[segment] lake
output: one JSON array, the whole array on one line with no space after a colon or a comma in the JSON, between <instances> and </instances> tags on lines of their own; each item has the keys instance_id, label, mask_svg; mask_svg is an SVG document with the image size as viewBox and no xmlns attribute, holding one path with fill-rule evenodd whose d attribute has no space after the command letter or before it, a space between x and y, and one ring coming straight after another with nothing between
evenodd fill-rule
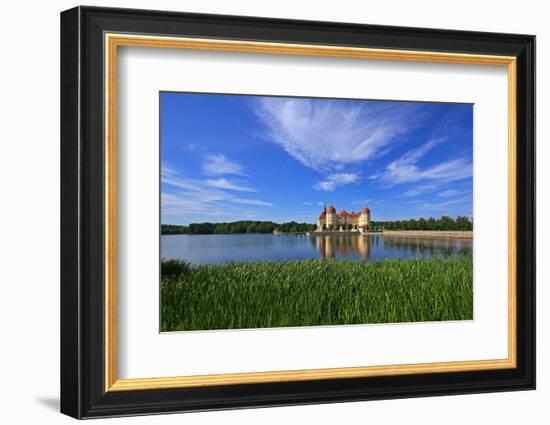
<instances>
[{"instance_id":1,"label":"lake","mask_svg":"<svg viewBox=\"0 0 550 425\"><path fill-rule=\"evenodd\" d=\"M161 235L161 258L186 260L194 264L222 263L232 261L299 260L304 259L327 258L373 261L394 258L405 259L419 257L426 258L435 257L446 257L458 255L472 255L472 239L413 238L387 237L380 235L340 235L308 236L304 234L285 234L277 236L272 234L235 234L233 235Z\"/></svg>"}]
</instances>

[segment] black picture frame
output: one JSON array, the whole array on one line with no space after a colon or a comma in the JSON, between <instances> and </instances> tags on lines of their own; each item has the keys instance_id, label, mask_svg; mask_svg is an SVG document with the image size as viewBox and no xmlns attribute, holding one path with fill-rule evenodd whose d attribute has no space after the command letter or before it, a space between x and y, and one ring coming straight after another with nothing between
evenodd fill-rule
<instances>
[{"instance_id":1,"label":"black picture frame","mask_svg":"<svg viewBox=\"0 0 550 425\"><path fill-rule=\"evenodd\" d=\"M91 7L78 7L61 12L61 412L76 418L81 418L305 404L535 389L535 37L531 35L488 33L261 18ZM513 369L355 378L131 391L105 392L104 295L104 200L105 174L103 137L104 133L104 32L130 33L287 43L302 43L338 46L515 56L517 60L517 366Z\"/></svg>"}]
</instances>

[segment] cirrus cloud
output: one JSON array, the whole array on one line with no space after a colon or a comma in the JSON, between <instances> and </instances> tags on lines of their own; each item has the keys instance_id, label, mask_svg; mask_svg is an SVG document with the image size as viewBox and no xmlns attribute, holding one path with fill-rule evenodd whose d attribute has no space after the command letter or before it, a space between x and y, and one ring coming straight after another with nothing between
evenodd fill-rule
<instances>
[{"instance_id":1,"label":"cirrus cloud","mask_svg":"<svg viewBox=\"0 0 550 425\"><path fill-rule=\"evenodd\" d=\"M358 174L350 173L332 173L327 176L324 180L314 185L315 190L321 190L329 192L333 191L338 187L346 185L357 182L359 178Z\"/></svg>"},{"instance_id":2,"label":"cirrus cloud","mask_svg":"<svg viewBox=\"0 0 550 425\"><path fill-rule=\"evenodd\" d=\"M466 157L461 157L441 162L435 165L429 166L423 168L417 163L423 158L425 154L444 141L444 139L440 138L431 140L414 149L410 150L399 158L389 163L380 177L381 180L389 184L410 183L421 181L435 181L439 183L448 182L468 178L472 176L472 164L470 159Z\"/></svg>"},{"instance_id":3,"label":"cirrus cloud","mask_svg":"<svg viewBox=\"0 0 550 425\"><path fill-rule=\"evenodd\" d=\"M223 189L238 191L247 192L257 192L257 190L243 183L236 181L231 181L225 178L220 178L216 179L207 179L204 183L212 187Z\"/></svg>"},{"instance_id":4,"label":"cirrus cloud","mask_svg":"<svg viewBox=\"0 0 550 425\"><path fill-rule=\"evenodd\" d=\"M227 158L223 154L219 153L213 154L207 154L205 157L205 161L202 165L202 170L203 174L210 176L233 175L237 175L244 176L245 174L240 164Z\"/></svg>"},{"instance_id":5,"label":"cirrus cloud","mask_svg":"<svg viewBox=\"0 0 550 425\"><path fill-rule=\"evenodd\" d=\"M347 165L354 164L386 153L391 143L417 125L421 119L417 104L403 103L399 105L373 101L335 100L265 97L255 102L255 111L257 115L270 131L269 136L272 141L283 147L289 155L306 166L321 172L332 172L340 170Z\"/></svg>"},{"instance_id":6,"label":"cirrus cloud","mask_svg":"<svg viewBox=\"0 0 550 425\"><path fill-rule=\"evenodd\" d=\"M257 192L255 188L249 186L245 183L231 180L224 178L200 180L185 177L177 169L162 161L161 168L161 181L163 188L161 195L162 214L176 216L181 218L195 214L218 217L226 215L229 210L233 210L238 205L242 205L262 207L272 207L272 203L264 200L239 196L233 192ZM240 215L241 210L237 210Z\"/></svg>"}]
</instances>

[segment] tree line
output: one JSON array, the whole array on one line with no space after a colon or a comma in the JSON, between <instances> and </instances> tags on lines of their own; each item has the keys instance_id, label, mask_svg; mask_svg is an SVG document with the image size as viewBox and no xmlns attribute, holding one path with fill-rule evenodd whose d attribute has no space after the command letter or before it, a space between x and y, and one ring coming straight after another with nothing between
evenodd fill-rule
<instances>
[{"instance_id":1,"label":"tree line","mask_svg":"<svg viewBox=\"0 0 550 425\"><path fill-rule=\"evenodd\" d=\"M315 224L303 223L298 223L293 221L280 224L270 221L253 221L248 220L244 221L217 223L204 222L200 223L192 223L186 226L182 225L161 224L161 234L231 234L254 233L271 233L276 229L284 233L313 231L317 228Z\"/></svg>"},{"instance_id":2,"label":"tree line","mask_svg":"<svg viewBox=\"0 0 550 425\"><path fill-rule=\"evenodd\" d=\"M473 230L473 223L467 216L458 216L454 219L448 216L443 216L438 219L431 217L427 219L423 218L416 219L389 221L371 221L371 228L375 229L394 230L444 230L469 231Z\"/></svg>"},{"instance_id":3,"label":"tree line","mask_svg":"<svg viewBox=\"0 0 550 425\"><path fill-rule=\"evenodd\" d=\"M218 223L203 222L199 223L192 223L186 226L182 225L161 224L161 234L232 234L255 233L271 233L276 229L284 233L305 232L311 232L316 230L316 224L304 223L300 223L293 221L279 224L271 221L252 221L248 220L241 221ZM449 230L466 231L473 230L473 223L467 216L458 216L454 219L448 216L443 216L438 219L432 217L406 220L384 221L371 221L369 228L375 230ZM351 225L345 227L350 229Z\"/></svg>"}]
</instances>

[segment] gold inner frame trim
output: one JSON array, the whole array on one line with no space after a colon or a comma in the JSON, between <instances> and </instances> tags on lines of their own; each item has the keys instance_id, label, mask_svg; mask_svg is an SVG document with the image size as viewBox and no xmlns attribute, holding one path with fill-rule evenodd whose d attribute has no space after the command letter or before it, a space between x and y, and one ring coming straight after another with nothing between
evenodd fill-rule
<instances>
[{"instance_id":1,"label":"gold inner frame trim","mask_svg":"<svg viewBox=\"0 0 550 425\"><path fill-rule=\"evenodd\" d=\"M209 39L169 37L107 33L104 40L105 52L105 188L105 376L105 391L126 391L279 382L348 378L405 375L424 373L444 373L466 371L477 371L515 368L517 364L516 341L517 322L516 317L517 302L516 297L516 256L517 252L516 205L516 136L516 92L517 80L516 57L472 54L331 46ZM238 52L269 54L315 56L398 61L502 66L507 67L508 77L508 357L504 359L463 361L334 368L221 374L125 379L118 379L116 368L117 357L116 292L116 233L116 193L117 79L117 48L121 46Z\"/></svg>"}]
</instances>

